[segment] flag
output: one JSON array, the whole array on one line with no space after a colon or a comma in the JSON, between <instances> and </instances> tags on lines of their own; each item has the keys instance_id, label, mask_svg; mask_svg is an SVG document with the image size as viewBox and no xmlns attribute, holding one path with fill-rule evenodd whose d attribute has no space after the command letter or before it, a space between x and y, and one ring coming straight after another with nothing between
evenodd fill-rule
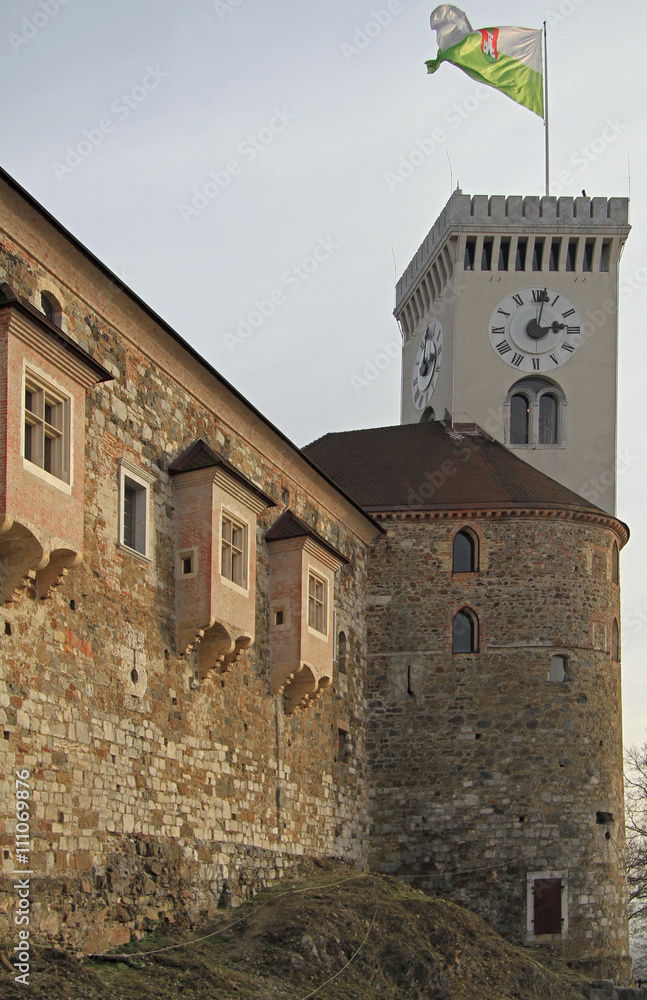
<instances>
[{"instance_id":1,"label":"flag","mask_svg":"<svg viewBox=\"0 0 647 1000\"><path fill-rule=\"evenodd\" d=\"M431 16L431 28L436 31L439 50L436 58L426 62L428 73L434 73L444 61L455 64L480 83L496 88L517 102L543 118L544 108L541 45L543 31L516 27L485 28L474 30L463 12L451 4L443 4L435 9Z\"/></svg>"}]
</instances>

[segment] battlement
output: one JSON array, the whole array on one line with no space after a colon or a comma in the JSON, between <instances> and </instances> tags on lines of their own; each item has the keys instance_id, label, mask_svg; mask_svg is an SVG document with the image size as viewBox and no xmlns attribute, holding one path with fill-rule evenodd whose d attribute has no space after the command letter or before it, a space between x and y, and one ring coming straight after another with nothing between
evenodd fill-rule
<instances>
[{"instance_id":1,"label":"battlement","mask_svg":"<svg viewBox=\"0 0 647 1000\"><path fill-rule=\"evenodd\" d=\"M454 192L398 282L396 290L396 314L420 276L428 267L435 254L450 233L471 231L479 233L492 229L518 232L559 233L564 229L569 233L602 233L626 238L630 228L628 219L629 205L628 198L528 196L507 196L467 195L458 190Z\"/></svg>"}]
</instances>

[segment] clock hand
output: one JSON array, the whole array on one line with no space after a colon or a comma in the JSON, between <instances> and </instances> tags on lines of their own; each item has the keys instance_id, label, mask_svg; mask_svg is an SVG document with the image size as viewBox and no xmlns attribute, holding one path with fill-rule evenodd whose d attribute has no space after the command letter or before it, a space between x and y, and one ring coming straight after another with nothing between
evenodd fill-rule
<instances>
[{"instance_id":1,"label":"clock hand","mask_svg":"<svg viewBox=\"0 0 647 1000\"><path fill-rule=\"evenodd\" d=\"M541 294L541 305L538 317L537 318L537 326L541 328L541 319L543 311L544 305L548 298L546 287Z\"/></svg>"}]
</instances>

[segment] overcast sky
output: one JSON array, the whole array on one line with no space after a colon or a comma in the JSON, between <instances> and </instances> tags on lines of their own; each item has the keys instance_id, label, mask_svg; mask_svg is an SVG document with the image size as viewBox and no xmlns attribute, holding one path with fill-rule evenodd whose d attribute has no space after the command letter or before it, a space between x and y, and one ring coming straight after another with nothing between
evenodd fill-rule
<instances>
[{"instance_id":1,"label":"overcast sky","mask_svg":"<svg viewBox=\"0 0 647 1000\"><path fill-rule=\"evenodd\" d=\"M395 271L400 276L457 183L469 194L541 195L544 186L543 123L495 91L477 101L475 83L449 64L427 77L424 61L437 53L428 18L434 4L408 0L194 0L6 0L0 7L1 78L3 99L2 165L299 446L329 431L399 423L400 359L363 387L357 383L384 346L400 344L393 312ZM473 26L548 24L553 194L627 196L631 162L631 234L621 264L619 483L618 513L631 527L632 537L622 557L625 736L628 743L647 739L647 695L644 676L647 623L646 437L637 418L645 396L647 283L647 211L645 205L645 54L647 6L639 0L553 0L474 0L464 9ZM397 171L421 142L428 153L404 180Z\"/></svg>"}]
</instances>

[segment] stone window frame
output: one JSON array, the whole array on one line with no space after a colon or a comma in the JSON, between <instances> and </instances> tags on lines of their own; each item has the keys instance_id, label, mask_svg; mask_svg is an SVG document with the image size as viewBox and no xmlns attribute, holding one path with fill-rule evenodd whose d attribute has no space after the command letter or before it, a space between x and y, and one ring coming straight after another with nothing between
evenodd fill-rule
<instances>
[{"instance_id":1,"label":"stone window frame","mask_svg":"<svg viewBox=\"0 0 647 1000\"><path fill-rule=\"evenodd\" d=\"M548 871L528 872L526 878L526 943L544 943L548 944L567 939L569 926L568 921L569 900L568 881L568 870L550 870ZM534 896L533 889L535 881L544 879L561 879L562 909L562 930L560 934L554 934L534 935Z\"/></svg>"},{"instance_id":2,"label":"stone window frame","mask_svg":"<svg viewBox=\"0 0 647 1000\"><path fill-rule=\"evenodd\" d=\"M611 552L611 583L619 586L620 560L620 550L617 541L614 540Z\"/></svg>"},{"instance_id":3,"label":"stone window frame","mask_svg":"<svg viewBox=\"0 0 647 1000\"><path fill-rule=\"evenodd\" d=\"M250 597L250 542L251 532L255 531L255 527L248 518L243 515L240 510L235 510L224 502L221 508L219 520L220 536L218 540L218 564L220 580L223 585L246 597ZM225 543L223 529L225 520L242 528L244 533L243 546L243 552L244 584L239 584L223 572L223 550Z\"/></svg>"},{"instance_id":4,"label":"stone window frame","mask_svg":"<svg viewBox=\"0 0 647 1000\"><path fill-rule=\"evenodd\" d=\"M182 581L195 578L198 572L198 551L196 547L185 549L177 553L177 562L176 575L178 580ZM190 560L191 570L186 572L186 560Z\"/></svg>"},{"instance_id":5,"label":"stone window frame","mask_svg":"<svg viewBox=\"0 0 647 1000\"><path fill-rule=\"evenodd\" d=\"M126 458L122 458L119 462L119 510L118 547L144 561L152 563L151 552L151 489L156 480L154 476L142 469ZM135 491L135 501L137 505L136 517L144 533L143 543L134 547L125 542L125 510L127 481Z\"/></svg>"},{"instance_id":6,"label":"stone window frame","mask_svg":"<svg viewBox=\"0 0 647 1000\"><path fill-rule=\"evenodd\" d=\"M566 423L567 401L565 393L559 384L543 376L531 375L514 383L509 390L504 403L504 429L505 443L508 448L516 450L552 450L565 448L567 444ZM557 440L553 442L539 442L539 424L541 399L545 396L553 396L557 400ZM512 443L511 436L512 399L517 396L525 397L529 410L528 441L524 443ZM542 383L539 387L535 383Z\"/></svg>"},{"instance_id":7,"label":"stone window frame","mask_svg":"<svg viewBox=\"0 0 647 1000\"><path fill-rule=\"evenodd\" d=\"M620 629L618 620L615 616L612 621L611 636L611 648L610 653L612 662L619 663L620 661L621 650L620 641Z\"/></svg>"},{"instance_id":8,"label":"stone window frame","mask_svg":"<svg viewBox=\"0 0 647 1000\"><path fill-rule=\"evenodd\" d=\"M38 366L30 362L23 365L21 392L21 428L20 447L23 469L69 496L72 492L73 482L73 398L49 374L45 374ZM45 470L44 443L47 436L46 430L48 426L60 432L61 454L58 473ZM26 457L27 443L26 426L35 427L42 426L43 442L41 461ZM60 410L60 428L45 421L45 407L53 402ZM28 410L26 397L28 392L42 394L42 414L36 410Z\"/></svg>"}]
</instances>

